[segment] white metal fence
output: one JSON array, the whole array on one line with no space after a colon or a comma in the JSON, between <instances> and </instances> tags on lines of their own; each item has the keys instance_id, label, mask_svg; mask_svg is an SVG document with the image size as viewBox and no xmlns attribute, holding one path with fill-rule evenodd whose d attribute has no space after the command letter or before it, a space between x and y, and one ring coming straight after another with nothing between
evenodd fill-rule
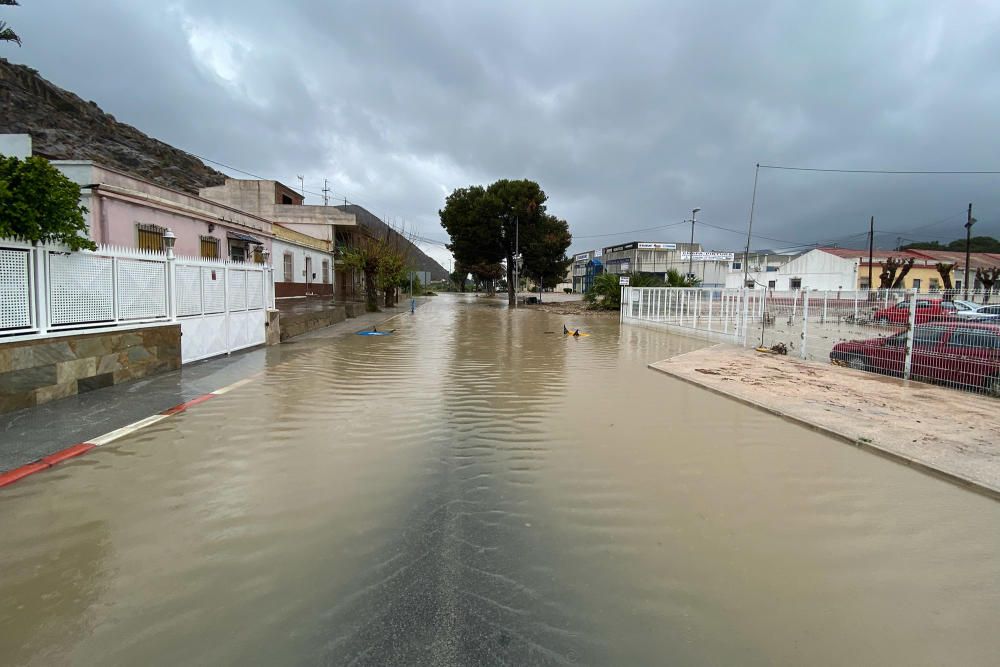
<instances>
[{"instance_id":1,"label":"white metal fence","mask_svg":"<svg viewBox=\"0 0 1000 667\"><path fill-rule=\"evenodd\" d=\"M1000 315L972 311L971 307L989 302L990 295L983 293L970 294L969 305L957 295L951 301L938 294L909 291L854 291L778 292L771 290L683 288L647 288L625 287L622 294L621 321L696 335L704 338L751 347L762 347L816 361L828 361L860 370L937 383L976 392L1000 396Z\"/></svg>"},{"instance_id":2,"label":"white metal fence","mask_svg":"<svg viewBox=\"0 0 1000 667\"><path fill-rule=\"evenodd\" d=\"M96 251L69 252L61 248L1 240L0 245L0 341L61 335L67 332L139 327L160 322L180 321L182 328L182 355L184 363L265 342L265 307L273 307L273 283L270 267L264 265L180 257L130 248L101 247Z\"/></svg>"}]
</instances>

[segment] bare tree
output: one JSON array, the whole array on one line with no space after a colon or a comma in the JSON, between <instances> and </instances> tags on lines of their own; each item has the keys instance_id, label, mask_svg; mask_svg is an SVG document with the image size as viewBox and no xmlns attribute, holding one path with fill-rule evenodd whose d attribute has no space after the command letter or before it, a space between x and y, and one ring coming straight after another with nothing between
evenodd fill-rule
<instances>
[{"instance_id":1,"label":"bare tree","mask_svg":"<svg viewBox=\"0 0 1000 667\"><path fill-rule=\"evenodd\" d=\"M980 267L976 269L976 278L983 286L985 295L984 298L984 303L988 303L995 284L1000 278L1000 267L984 268Z\"/></svg>"},{"instance_id":2,"label":"bare tree","mask_svg":"<svg viewBox=\"0 0 1000 667\"><path fill-rule=\"evenodd\" d=\"M953 286L951 275L956 265L955 263L938 263L934 266L941 277L945 292L944 298L947 300L952 300L953 296L952 292Z\"/></svg>"},{"instance_id":3,"label":"bare tree","mask_svg":"<svg viewBox=\"0 0 1000 667\"><path fill-rule=\"evenodd\" d=\"M903 288L905 276L909 273L915 262L915 258L909 258L899 263L899 273L895 278L892 284L892 289L899 289Z\"/></svg>"}]
</instances>

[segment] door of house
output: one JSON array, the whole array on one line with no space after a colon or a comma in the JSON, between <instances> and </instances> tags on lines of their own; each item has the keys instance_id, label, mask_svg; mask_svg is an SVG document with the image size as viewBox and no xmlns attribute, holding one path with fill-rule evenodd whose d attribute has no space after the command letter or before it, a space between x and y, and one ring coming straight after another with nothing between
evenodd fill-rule
<instances>
[{"instance_id":1,"label":"door of house","mask_svg":"<svg viewBox=\"0 0 1000 667\"><path fill-rule=\"evenodd\" d=\"M305 280L306 286L305 290L306 294L311 294L312 272L312 259L309 255L305 259Z\"/></svg>"}]
</instances>

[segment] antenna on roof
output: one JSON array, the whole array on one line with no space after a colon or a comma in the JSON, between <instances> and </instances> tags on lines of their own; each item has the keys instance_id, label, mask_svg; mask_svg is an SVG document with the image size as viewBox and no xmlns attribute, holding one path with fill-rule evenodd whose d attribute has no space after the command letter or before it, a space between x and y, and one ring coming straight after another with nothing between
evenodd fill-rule
<instances>
[{"instance_id":1,"label":"antenna on roof","mask_svg":"<svg viewBox=\"0 0 1000 667\"><path fill-rule=\"evenodd\" d=\"M304 181L304 176L302 175L297 175L297 177L300 181L300 189L303 199L305 198Z\"/></svg>"},{"instance_id":2,"label":"antenna on roof","mask_svg":"<svg viewBox=\"0 0 1000 667\"><path fill-rule=\"evenodd\" d=\"M323 195L324 206L328 206L329 202L329 195L330 191L328 187L328 179L324 179L324 186L322 191Z\"/></svg>"}]
</instances>

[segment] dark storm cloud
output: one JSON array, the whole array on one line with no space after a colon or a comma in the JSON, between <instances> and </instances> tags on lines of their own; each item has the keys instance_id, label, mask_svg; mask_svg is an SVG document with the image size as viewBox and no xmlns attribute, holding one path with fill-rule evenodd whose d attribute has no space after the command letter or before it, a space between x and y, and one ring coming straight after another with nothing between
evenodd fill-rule
<instances>
[{"instance_id":1,"label":"dark storm cloud","mask_svg":"<svg viewBox=\"0 0 1000 667\"><path fill-rule=\"evenodd\" d=\"M1000 12L986 3L859 2L853 6L796 2L722 3L497 3L269 2L224 0L208 3L64 2L54 11L50 3L29 0L20 8L3 11L25 40L24 48L6 54L155 136L207 157L294 184L301 173L314 191L329 177L332 190L432 237L444 238L435 217L445 194L455 187L505 177L534 177L551 196L551 207L582 237L681 221L698 205L704 222L738 230L746 226L755 162L828 167L991 170L1000 165L995 117L1000 101ZM959 236L965 203L975 201L980 233L1000 233L1000 191L997 177L869 176L762 171L758 198L757 247L840 238L844 245L861 245L868 215L875 214L886 246L897 237L951 239ZM672 240L686 233L681 228L576 241L576 250L637 236ZM741 236L705 226L698 238L713 248L739 248Z\"/></svg>"}]
</instances>

